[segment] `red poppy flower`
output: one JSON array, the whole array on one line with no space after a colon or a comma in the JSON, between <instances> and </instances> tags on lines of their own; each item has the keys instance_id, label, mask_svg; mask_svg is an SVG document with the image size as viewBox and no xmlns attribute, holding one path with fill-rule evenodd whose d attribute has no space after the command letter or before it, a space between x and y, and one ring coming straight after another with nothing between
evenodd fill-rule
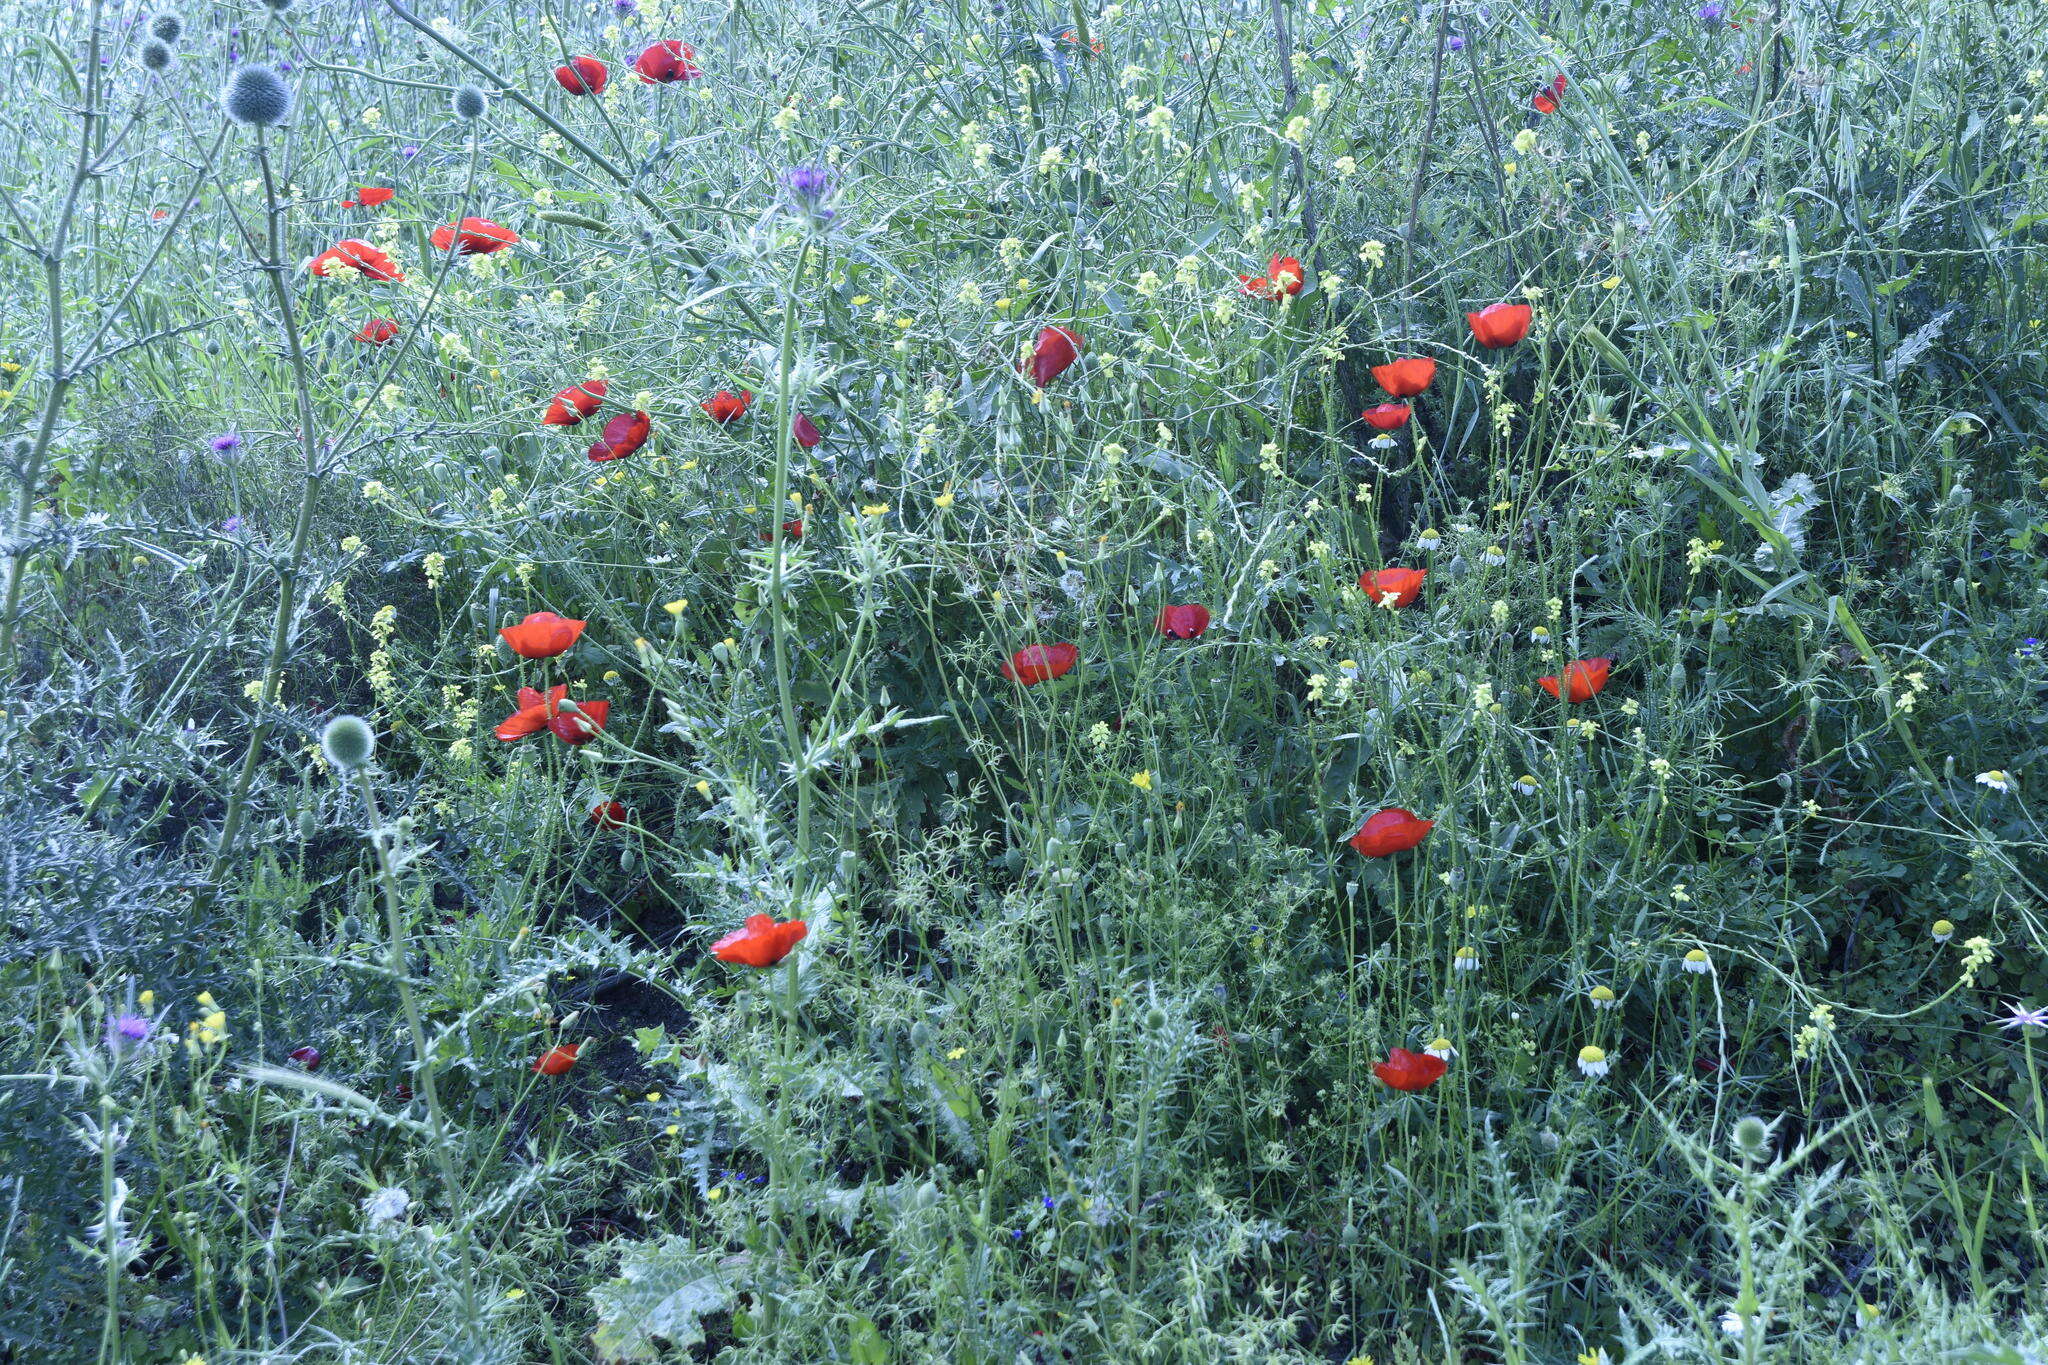
<instances>
[{"instance_id":1,"label":"red poppy flower","mask_svg":"<svg viewBox=\"0 0 2048 1365\"><path fill-rule=\"evenodd\" d=\"M1374 1064L1373 1071L1377 1078L1391 1088L1404 1091L1420 1091L1432 1085L1446 1073L1448 1064L1445 1060L1426 1053L1418 1053L1397 1047L1390 1050L1388 1061Z\"/></svg>"},{"instance_id":2,"label":"red poppy flower","mask_svg":"<svg viewBox=\"0 0 2048 1365\"><path fill-rule=\"evenodd\" d=\"M1411 407L1405 404L1384 403L1363 411L1361 418L1376 429L1385 432L1397 429L1407 424L1411 416Z\"/></svg>"},{"instance_id":3,"label":"red poppy flower","mask_svg":"<svg viewBox=\"0 0 2048 1365\"><path fill-rule=\"evenodd\" d=\"M748 916L743 927L724 936L711 946L714 956L722 961L761 968L770 967L782 961L807 934L807 923L801 919L778 923L768 914L756 914Z\"/></svg>"},{"instance_id":4,"label":"red poppy flower","mask_svg":"<svg viewBox=\"0 0 2048 1365\"><path fill-rule=\"evenodd\" d=\"M588 459L594 462L603 462L623 458L632 454L643 446L651 434L651 419L645 411L636 411L630 414L617 414L606 423L600 439L588 448Z\"/></svg>"},{"instance_id":5,"label":"red poppy flower","mask_svg":"<svg viewBox=\"0 0 2048 1365\"><path fill-rule=\"evenodd\" d=\"M1062 677L1078 663L1078 648L1069 642L1052 645L1035 644L1016 651L1000 670L1004 677L1026 686Z\"/></svg>"},{"instance_id":6,"label":"red poppy flower","mask_svg":"<svg viewBox=\"0 0 2048 1365\"><path fill-rule=\"evenodd\" d=\"M1377 604L1401 608L1416 602L1428 571L1393 567L1388 569L1363 573L1358 580L1360 588Z\"/></svg>"},{"instance_id":7,"label":"red poppy flower","mask_svg":"<svg viewBox=\"0 0 2048 1365\"><path fill-rule=\"evenodd\" d=\"M515 626L501 628L499 632L513 652L523 658L536 660L554 657L564 653L576 644L586 625L585 621L566 618L551 612L538 612L527 616Z\"/></svg>"},{"instance_id":8,"label":"red poppy flower","mask_svg":"<svg viewBox=\"0 0 2048 1365\"><path fill-rule=\"evenodd\" d=\"M1372 376L1388 395L1394 398L1405 398L1419 395L1429 388L1436 370L1436 360L1425 357L1408 357L1371 367Z\"/></svg>"},{"instance_id":9,"label":"red poppy flower","mask_svg":"<svg viewBox=\"0 0 2048 1365\"><path fill-rule=\"evenodd\" d=\"M1570 662L1563 671L1565 695L1561 699L1571 703L1585 702L1603 690L1609 679L1612 660L1603 656ZM1553 675L1538 678L1538 685L1555 698L1560 694L1559 678Z\"/></svg>"},{"instance_id":10,"label":"red poppy flower","mask_svg":"<svg viewBox=\"0 0 2048 1365\"><path fill-rule=\"evenodd\" d=\"M1042 389L1072 365L1084 348L1082 339L1076 331L1066 327L1048 326L1039 332L1028 368L1035 384Z\"/></svg>"},{"instance_id":11,"label":"red poppy flower","mask_svg":"<svg viewBox=\"0 0 2048 1365\"><path fill-rule=\"evenodd\" d=\"M1205 632L1211 621L1211 614L1206 607L1197 604L1164 606L1156 617L1156 626L1161 634L1184 640L1197 639Z\"/></svg>"},{"instance_id":12,"label":"red poppy flower","mask_svg":"<svg viewBox=\"0 0 2048 1365\"><path fill-rule=\"evenodd\" d=\"M382 345L394 339L398 333L398 326L392 319L376 318L367 321L355 335L355 340L372 345Z\"/></svg>"},{"instance_id":13,"label":"red poppy flower","mask_svg":"<svg viewBox=\"0 0 2048 1365\"><path fill-rule=\"evenodd\" d=\"M447 251L452 247L461 255L490 254L521 241L517 233L490 220L476 217L465 217L456 224L436 228L429 239L436 250Z\"/></svg>"},{"instance_id":14,"label":"red poppy flower","mask_svg":"<svg viewBox=\"0 0 2048 1365\"><path fill-rule=\"evenodd\" d=\"M1434 822L1416 817L1412 812L1399 808L1389 808L1377 812L1367 819L1347 842L1360 854L1367 857L1385 857L1412 849L1421 843L1433 827Z\"/></svg>"},{"instance_id":15,"label":"red poppy flower","mask_svg":"<svg viewBox=\"0 0 2048 1365\"><path fill-rule=\"evenodd\" d=\"M536 1058L531 1065L531 1072L547 1076L558 1076L567 1072L575 1066L580 1048L580 1044L565 1044L552 1047Z\"/></svg>"},{"instance_id":16,"label":"red poppy flower","mask_svg":"<svg viewBox=\"0 0 2048 1365\"><path fill-rule=\"evenodd\" d=\"M312 275L326 277L331 267L351 267L365 278L377 282L403 282L406 277L389 255L370 243L357 239L342 239L326 251L312 258L308 267Z\"/></svg>"},{"instance_id":17,"label":"red poppy flower","mask_svg":"<svg viewBox=\"0 0 2048 1365\"><path fill-rule=\"evenodd\" d=\"M566 696L567 684L562 684L549 689L545 695L531 687L521 687L517 692L518 709L495 727L494 736L501 741L511 742L546 729L554 709Z\"/></svg>"},{"instance_id":18,"label":"red poppy flower","mask_svg":"<svg viewBox=\"0 0 2048 1365\"><path fill-rule=\"evenodd\" d=\"M1476 313L1467 313L1468 324L1476 340L1488 349L1501 349L1514 346L1526 337L1532 320L1532 308L1526 304L1495 303Z\"/></svg>"},{"instance_id":19,"label":"red poppy flower","mask_svg":"<svg viewBox=\"0 0 2048 1365\"><path fill-rule=\"evenodd\" d=\"M570 704L576 709L559 709L547 720L548 727L563 743L576 746L589 742L603 729L608 718L609 702L602 700L589 700Z\"/></svg>"},{"instance_id":20,"label":"red poppy flower","mask_svg":"<svg viewBox=\"0 0 2048 1365\"><path fill-rule=\"evenodd\" d=\"M792 540L802 540L804 532L804 523L800 518L782 522L781 528L784 538ZM764 532L760 534L761 541L772 543L774 537L769 533Z\"/></svg>"},{"instance_id":21,"label":"red poppy flower","mask_svg":"<svg viewBox=\"0 0 2048 1365\"><path fill-rule=\"evenodd\" d=\"M634 69L643 83L663 84L694 79L702 75L701 69L693 63L694 52L690 45L677 40L665 40L654 44L643 51L635 61Z\"/></svg>"},{"instance_id":22,"label":"red poppy flower","mask_svg":"<svg viewBox=\"0 0 2048 1365\"><path fill-rule=\"evenodd\" d=\"M753 395L750 391L742 389L737 396L728 390L720 390L710 399L699 405L712 419L722 425L730 423L745 414L751 404Z\"/></svg>"},{"instance_id":23,"label":"red poppy flower","mask_svg":"<svg viewBox=\"0 0 2048 1365\"><path fill-rule=\"evenodd\" d=\"M793 438L799 447L807 450L815 447L823 441L823 435L811 420L806 415L799 413L792 420L791 429Z\"/></svg>"},{"instance_id":24,"label":"red poppy flower","mask_svg":"<svg viewBox=\"0 0 2048 1365\"><path fill-rule=\"evenodd\" d=\"M591 808L589 816L591 823L602 831L624 827L628 817L628 811L622 802L615 799L598 803Z\"/></svg>"},{"instance_id":25,"label":"red poppy flower","mask_svg":"<svg viewBox=\"0 0 2048 1365\"><path fill-rule=\"evenodd\" d=\"M601 94L608 83L608 69L603 62L591 55L572 57L567 64L555 68L554 76L559 85L570 93L578 95Z\"/></svg>"},{"instance_id":26,"label":"red poppy flower","mask_svg":"<svg viewBox=\"0 0 2048 1365\"><path fill-rule=\"evenodd\" d=\"M344 207L376 207L388 202L395 196L395 190L385 187L364 186L359 189L355 198L342 201Z\"/></svg>"},{"instance_id":27,"label":"red poppy flower","mask_svg":"<svg viewBox=\"0 0 2048 1365\"><path fill-rule=\"evenodd\" d=\"M1305 276L1302 265L1298 258L1275 255L1270 259L1267 275L1257 277L1240 275L1241 288L1246 294L1265 299L1275 300L1299 294L1303 287Z\"/></svg>"},{"instance_id":28,"label":"red poppy flower","mask_svg":"<svg viewBox=\"0 0 2048 1365\"><path fill-rule=\"evenodd\" d=\"M318 1070L323 1060L323 1055L317 1047L303 1046L289 1052L288 1058L310 1072Z\"/></svg>"},{"instance_id":29,"label":"red poppy flower","mask_svg":"<svg viewBox=\"0 0 2048 1365\"><path fill-rule=\"evenodd\" d=\"M1567 88L1568 83L1564 74L1560 74L1547 86L1538 86L1530 102L1538 112L1546 115L1554 113Z\"/></svg>"},{"instance_id":30,"label":"red poppy flower","mask_svg":"<svg viewBox=\"0 0 2048 1365\"><path fill-rule=\"evenodd\" d=\"M542 420L544 424L569 426L578 425L583 418L591 416L598 410L607 391L606 380L592 379L560 391L554 395L544 413Z\"/></svg>"}]
</instances>

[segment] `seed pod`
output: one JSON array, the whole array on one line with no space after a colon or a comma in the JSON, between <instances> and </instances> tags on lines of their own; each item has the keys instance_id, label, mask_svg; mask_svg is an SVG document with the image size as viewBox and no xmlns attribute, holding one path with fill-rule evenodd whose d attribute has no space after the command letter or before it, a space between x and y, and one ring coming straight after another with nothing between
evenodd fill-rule
<instances>
[{"instance_id":1,"label":"seed pod","mask_svg":"<svg viewBox=\"0 0 2048 1365\"><path fill-rule=\"evenodd\" d=\"M290 90L272 67L259 64L248 64L237 67L223 92L222 105L229 118L242 126L267 127L278 125L291 112L293 100Z\"/></svg>"},{"instance_id":2,"label":"seed pod","mask_svg":"<svg viewBox=\"0 0 2048 1365\"><path fill-rule=\"evenodd\" d=\"M593 231L608 231L608 225L601 220L578 213L559 210L541 210L536 216L546 222Z\"/></svg>"},{"instance_id":3,"label":"seed pod","mask_svg":"<svg viewBox=\"0 0 2048 1365\"><path fill-rule=\"evenodd\" d=\"M331 765L345 772L358 769L368 764L374 752L375 742L374 735L367 723L356 716L341 716L330 722L322 732L321 745L323 753Z\"/></svg>"}]
</instances>

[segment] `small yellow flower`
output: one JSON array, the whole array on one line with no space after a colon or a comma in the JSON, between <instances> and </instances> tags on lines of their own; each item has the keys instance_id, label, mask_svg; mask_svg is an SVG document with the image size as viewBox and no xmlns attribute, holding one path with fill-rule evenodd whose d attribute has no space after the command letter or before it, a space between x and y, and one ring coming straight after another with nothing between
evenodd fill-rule
<instances>
[{"instance_id":1,"label":"small yellow flower","mask_svg":"<svg viewBox=\"0 0 2048 1365\"><path fill-rule=\"evenodd\" d=\"M967 1051L966 1047L955 1047L946 1054L948 1060L958 1061L965 1056Z\"/></svg>"},{"instance_id":2,"label":"small yellow flower","mask_svg":"<svg viewBox=\"0 0 2048 1365\"><path fill-rule=\"evenodd\" d=\"M1607 278L1601 282L1601 287L1606 290L1612 290L1618 288L1623 282L1622 276L1614 275Z\"/></svg>"},{"instance_id":3,"label":"small yellow flower","mask_svg":"<svg viewBox=\"0 0 2048 1365\"><path fill-rule=\"evenodd\" d=\"M954 506L955 496L952 487L948 485L946 489L933 500L934 507L942 509Z\"/></svg>"},{"instance_id":4,"label":"small yellow flower","mask_svg":"<svg viewBox=\"0 0 2048 1365\"><path fill-rule=\"evenodd\" d=\"M863 504L860 510L863 515L871 517L879 517L887 514L891 508L885 503Z\"/></svg>"},{"instance_id":5,"label":"small yellow flower","mask_svg":"<svg viewBox=\"0 0 2048 1365\"><path fill-rule=\"evenodd\" d=\"M663 609L672 616L678 616L689 607L689 599L677 599L665 603Z\"/></svg>"},{"instance_id":6,"label":"small yellow flower","mask_svg":"<svg viewBox=\"0 0 2048 1365\"><path fill-rule=\"evenodd\" d=\"M1153 776L1149 770L1139 770L1130 776L1129 781L1131 785L1145 791L1151 791L1153 786Z\"/></svg>"}]
</instances>

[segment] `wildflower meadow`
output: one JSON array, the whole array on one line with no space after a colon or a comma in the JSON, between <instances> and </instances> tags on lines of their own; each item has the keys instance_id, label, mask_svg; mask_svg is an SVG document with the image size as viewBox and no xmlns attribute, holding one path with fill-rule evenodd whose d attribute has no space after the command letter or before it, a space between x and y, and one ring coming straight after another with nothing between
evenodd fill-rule
<instances>
[{"instance_id":1,"label":"wildflower meadow","mask_svg":"<svg viewBox=\"0 0 2048 1365\"><path fill-rule=\"evenodd\" d=\"M1799 1361L2031 1365L2048 1353L2048 470L2048 7L2025 0L209 0L0 0L0 911L0 1362L159 1365L415 1362L1512 1365Z\"/></svg>"}]
</instances>

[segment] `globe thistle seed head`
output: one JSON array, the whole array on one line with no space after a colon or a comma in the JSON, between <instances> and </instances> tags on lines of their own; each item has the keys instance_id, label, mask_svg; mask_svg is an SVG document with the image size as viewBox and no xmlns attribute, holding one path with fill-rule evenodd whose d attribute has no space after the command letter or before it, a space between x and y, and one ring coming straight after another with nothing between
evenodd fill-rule
<instances>
[{"instance_id":1,"label":"globe thistle seed head","mask_svg":"<svg viewBox=\"0 0 2048 1365\"><path fill-rule=\"evenodd\" d=\"M331 720L321 733L321 749L328 762L337 769L346 772L366 766L374 753L375 739L370 726L359 717L344 715Z\"/></svg>"},{"instance_id":2,"label":"globe thistle seed head","mask_svg":"<svg viewBox=\"0 0 2048 1365\"><path fill-rule=\"evenodd\" d=\"M139 62L147 70L153 72L163 72L171 66L174 60L172 49L164 42L153 40L143 43L139 53Z\"/></svg>"},{"instance_id":3,"label":"globe thistle seed head","mask_svg":"<svg viewBox=\"0 0 2048 1365\"><path fill-rule=\"evenodd\" d=\"M465 120L473 121L482 117L487 105L487 98L482 90L473 85L465 84L455 89L451 101L453 110L457 116Z\"/></svg>"},{"instance_id":4,"label":"globe thistle seed head","mask_svg":"<svg viewBox=\"0 0 2048 1365\"><path fill-rule=\"evenodd\" d=\"M184 22L181 16L175 12L167 12L156 15L150 22L149 31L152 37L167 45L175 45L181 37L184 29Z\"/></svg>"},{"instance_id":5,"label":"globe thistle seed head","mask_svg":"<svg viewBox=\"0 0 2048 1365\"><path fill-rule=\"evenodd\" d=\"M229 118L241 126L270 127L282 122L292 109L293 97L285 82L273 68L259 64L246 64L236 68L223 93L222 105Z\"/></svg>"}]
</instances>

